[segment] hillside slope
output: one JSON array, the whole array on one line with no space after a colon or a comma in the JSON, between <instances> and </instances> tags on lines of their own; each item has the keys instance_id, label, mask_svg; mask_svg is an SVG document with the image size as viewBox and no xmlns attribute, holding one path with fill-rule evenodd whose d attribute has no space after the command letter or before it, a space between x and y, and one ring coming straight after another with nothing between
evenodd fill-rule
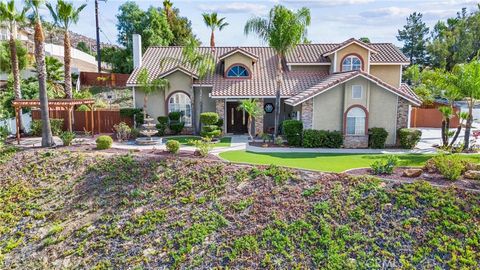
<instances>
[{"instance_id":1,"label":"hillside slope","mask_svg":"<svg viewBox=\"0 0 480 270\"><path fill-rule=\"evenodd\" d=\"M274 167L256 167L232 165L213 160L180 158L170 156L139 154L116 154L101 152L72 152L65 150L30 150L17 153L0 166L0 264L2 268L33 269L85 268L104 269L131 269L137 267L144 269L179 268L211 269L215 267L246 268L390 269L395 268L455 268L474 269L480 266L480 195L452 189L437 189L425 183L402 185L386 184L372 178L353 178L340 174L311 173Z\"/></svg>"}]
</instances>

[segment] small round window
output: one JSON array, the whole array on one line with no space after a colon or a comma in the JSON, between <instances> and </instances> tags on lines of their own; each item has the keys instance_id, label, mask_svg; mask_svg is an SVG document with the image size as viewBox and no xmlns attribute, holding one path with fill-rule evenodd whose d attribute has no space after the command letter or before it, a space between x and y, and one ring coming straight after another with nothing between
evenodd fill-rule
<instances>
[{"instance_id":1,"label":"small round window","mask_svg":"<svg viewBox=\"0 0 480 270\"><path fill-rule=\"evenodd\" d=\"M244 67L239 65L235 65L229 69L227 73L227 77L236 78L242 78L249 77L250 75L248 69L247 69Z\"/></svg>"}]
</instances>

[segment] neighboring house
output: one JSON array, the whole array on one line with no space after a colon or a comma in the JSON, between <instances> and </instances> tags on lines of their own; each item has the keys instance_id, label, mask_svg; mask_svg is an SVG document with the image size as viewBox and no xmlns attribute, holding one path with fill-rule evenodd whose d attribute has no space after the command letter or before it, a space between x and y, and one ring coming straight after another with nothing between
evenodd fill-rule
<instances>
[{"instance_id":1,"label":"neighboring house","mask_svg":"<svg viewBox=\"0 0 480 270\"><path fill-rule=\"evenodd\" d=\"M253 122L256 134L273 131L275 110L281 109L280 120L291 119L298 119L302 121L305 129L332 130L343 131L345 147L368 147L368 127L384 127L388 132L387 145L394 145L397 141L397 129L409 126L410 112L411 106L419 106L421 101L406 84L401 83L402 67L409 64L409 60L393 44L385 43L367 44L353 38L338 44L303 44L287 55L282 64L284 68L284 82L281 89L281 108L275 108L276 83L275 78L277 62L274 49L267 47L217 47L213 50L209 47L201 47L200 50L206 53L211 52L217 63L214 75L200 81L197 79L196 70L168 59L182 59L182 47L149 47L144 56L139 58L142 52L134 51L136 67L126 84L133 87L136 107L143 108L143 93L137 84L137 76L141 68L146 68L151 78L167 78L170 82L169 90L152 93L148 101L148 114L154 117L166 115L172 111L184 111L184 120L188 128L199 120L199 93L203 90L203 112L216 111L224 120L224 132L229 133L247 133L246 117L245 112L237 110L240 99L256 98L266 111L264 115ZM195 78L191 84L190 74Z\"/></svg>"}]
</instances>

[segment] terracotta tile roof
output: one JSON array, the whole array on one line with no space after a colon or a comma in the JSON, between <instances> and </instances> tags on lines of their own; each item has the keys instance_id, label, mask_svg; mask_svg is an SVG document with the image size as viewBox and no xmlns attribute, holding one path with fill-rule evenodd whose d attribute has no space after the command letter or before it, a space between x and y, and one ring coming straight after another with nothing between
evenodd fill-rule
<instances>
[{"instance_id":1,"label":"terracotta tile roof","mask_svg":"<svg viewBox=\"0 0 480 270\"><path fill-rule=\"evenodd\" d=\"M222 60L228 57L229 56L234 54L238 52L239 53L241 53L251 58L256 61L258 60L258 56L253 54L250 52L243 49L239 47L238 47L234 49L225 53L224 54L219 56L219 60Z\"/></svg>"},{"instance_id":2,"label":"terracotta tile roof","mask_svg":"<svg viewBox=\"0 0 480 270\"><path fill-rule=\"evenodd\" d=\"M286 100L285 103L291 105L295 106L309 99L334 87L356 77L361 76L365 77L371 81L376 83L380 86L404 98L409 101L414 105L418 106L421 104L421 100L415 94L406 84L402 84L400 88L396 88L386 83L374 76L361 71L351 71L345 72L334 73L326 77L319 83L313 86Z\"/></svg>"},{"instance_id":3,"label":"terracotta tile roof","mask_svg":"<svg viewBox=\"0 0 480 270\"><path fill-rule=\"evenodd\" d=\"M336 46L329 50L323 53L324 56L329 56L327 55L331 54L336 51L341 49L341 48L346 46L352 43L356 43L361 46L366 48L376 53L378 51L368 44L354 38L350 38L350 39L336 45Z\"/></svg>"}]
</instances>

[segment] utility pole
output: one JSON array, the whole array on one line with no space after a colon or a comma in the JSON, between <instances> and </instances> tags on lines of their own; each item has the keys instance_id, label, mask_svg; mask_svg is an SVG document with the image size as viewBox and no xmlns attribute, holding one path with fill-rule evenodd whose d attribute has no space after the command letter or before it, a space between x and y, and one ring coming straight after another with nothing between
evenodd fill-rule
<instances>
[{"instance_id":1,"label":"utility pole","mask_svg":"<svg viewBox=\"0 0 480 270\"><path fill-rule=\"evenodd\" d=\"M95 0L95 10L96 28L96 42L97 50L96 48L97 54L97 65L98 73L102 72L101 71L101 56L100 41L100 37L99 33L100 29L99 27L98 10L98 0Z\"/></svg>"}]
</instances>

